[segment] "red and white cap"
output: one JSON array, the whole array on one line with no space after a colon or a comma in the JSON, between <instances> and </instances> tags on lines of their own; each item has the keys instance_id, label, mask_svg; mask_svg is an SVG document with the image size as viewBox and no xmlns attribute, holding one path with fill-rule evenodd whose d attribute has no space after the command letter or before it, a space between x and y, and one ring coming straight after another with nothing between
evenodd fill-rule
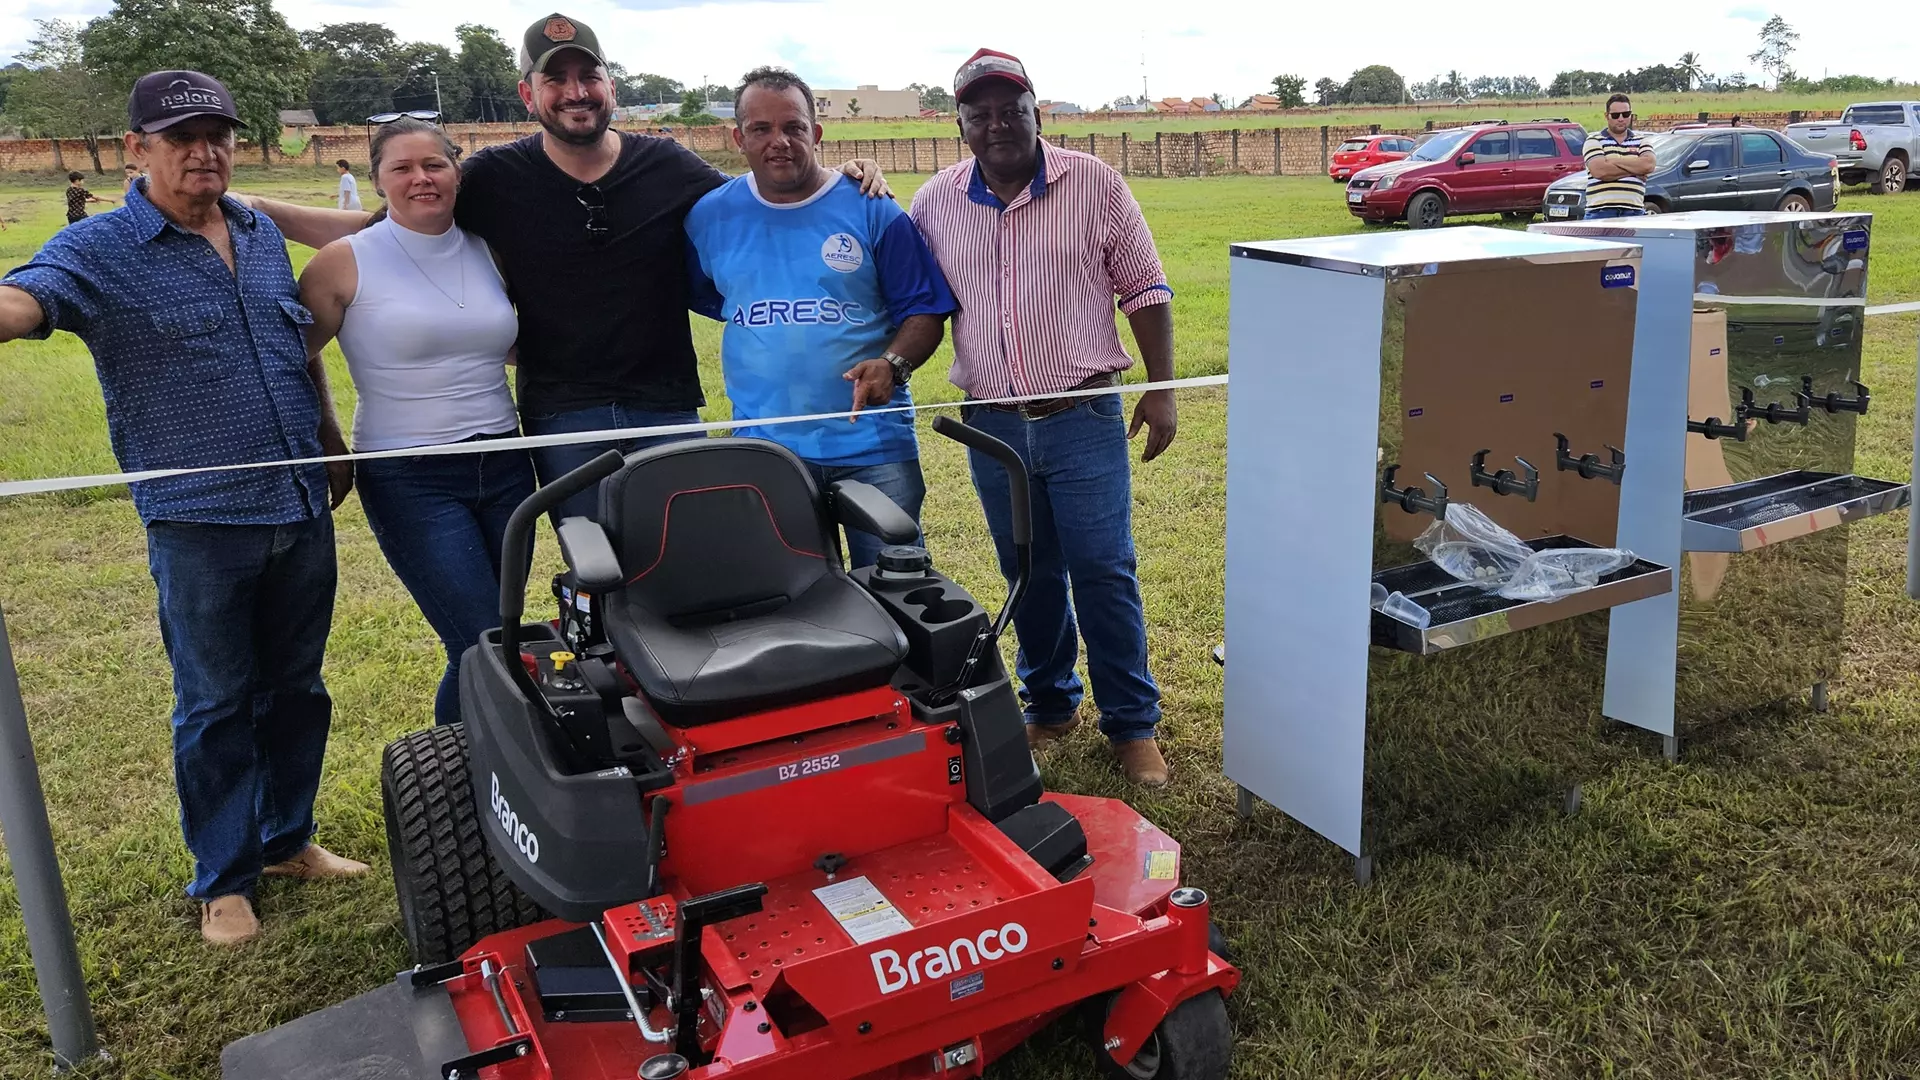
<instances>
[{"instance_id":1,"label":"red and white cap","mask_svg":"<svg viewBox=\"0 0 1920 1080\"><path fill-rule=\"evenodd\" d=\"M964 100L969 92L989 80L998 79L1007 81L1030 93L1034 88L1019 58L1003 52L982 48L977 51L958 69L954 82L954 96L956 101Z\"/></svg>"}]
</instances>

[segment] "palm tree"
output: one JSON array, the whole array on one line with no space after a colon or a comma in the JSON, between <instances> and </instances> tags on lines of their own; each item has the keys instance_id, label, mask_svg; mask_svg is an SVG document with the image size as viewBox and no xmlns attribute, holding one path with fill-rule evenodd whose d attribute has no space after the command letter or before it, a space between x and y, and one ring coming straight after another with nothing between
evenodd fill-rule
<instances>
[{"instance_id":1,"label":"palm tree","mask_svg":"<svg viewBox=\"0 0 1920 1080\"><path fill-rule=\"evenodd\" d=\"M1697 52L1690 51L1683 54L1679 59L1677 66L1686 84L1685 89L1691 90L1695 82L1704 81L1705 71Z\"/></svg>"}]
</instances>

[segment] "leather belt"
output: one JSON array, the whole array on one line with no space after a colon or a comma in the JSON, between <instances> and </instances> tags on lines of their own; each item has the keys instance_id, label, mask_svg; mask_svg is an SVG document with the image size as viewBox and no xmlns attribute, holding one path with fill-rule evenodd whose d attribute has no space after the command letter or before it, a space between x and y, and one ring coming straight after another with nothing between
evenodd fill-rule
<instances>
[{"instance_id":1,"label":"leather belt","mask_svg":"<svg viewBox=\"0 0 1920 1080\"><path fill-rule=\"evenodd\" d=\"M1026 420L1039 420L1067 411L1092 399L1085 397L1047 397L1016 403L975 403L996 411L1016 413ZM1071 388L1076 391L1118 385L1120 380L1118 372L1107 372L1093 376Z\"/></svg>"}]
</instances>

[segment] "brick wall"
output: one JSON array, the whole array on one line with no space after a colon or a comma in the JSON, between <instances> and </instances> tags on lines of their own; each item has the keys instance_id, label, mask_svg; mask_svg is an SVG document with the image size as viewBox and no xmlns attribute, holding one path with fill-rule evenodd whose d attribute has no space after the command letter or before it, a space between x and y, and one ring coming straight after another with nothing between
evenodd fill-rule
<instances>
[{"instance_id":1,"label":"brick wall","mask_svg":"<svg viewBox=\"0 0 1920 1080\"><path fill-rule=\"evenodd\" d=\"M1327 155L1345 139L1375 134L1417 134L1419 129L1347 126L1209 130L1193 132L1162 131L1151 134L1046 135L1049 142L1093 154L1129 175L1182 177L1234 174L1309 175L1324 173ZM971 155L957 136L907 139L833 139L823 145L824 160L833 163L856 157L874 158L890 173L929 173ZM363 170L369 165L369 132L365 125L305 128L308 145L295 163L273 148L273 161L324 166L344 157ZM60 160L47 140L0 140L0 171L54 171L58 169L90 169L91 163L80 140L60 140ZM454 124L446 127L447 134L466 152L515 140L540 130L536 123ZM730 127L656 127L621 122L620 129L664 133L699 153L731 153ZM1834 117L1835 113L1759 112L1710 114L1707 120L1779 128L1791 122ZM1680 123L1701 121L1699 114L1650 115L1642 121L1648 130L1664 130ZM112 171L120 165L118 140L102 140L102 165ZM235 152L238 163L258 163L260 149L244 141Z\"/></svg>"},{"instance_id":2,"label":"brick wall","mask_svg":"<svg viewBox=\"0 0 1920 1080\"><path fill-rule=\"evenodd\" d=\"M1047 143L1094 155L1128 175L1182 177L1246 174L1257 175L1317 175L1325 172L1327 156L1345 139L1373 134L1372 127L1235 129L1194 132L1159 132L1146 138L1129 135L1045 135ZM858 157L873 158L889 173L928 173L972 156L959 138L923 139L840 139L823 143L822 158L830 164ZM698 131L694 133L694 149L701 149ZM1388 135L1414 133L1386 131Z\"/></svg>"}]
</instances>

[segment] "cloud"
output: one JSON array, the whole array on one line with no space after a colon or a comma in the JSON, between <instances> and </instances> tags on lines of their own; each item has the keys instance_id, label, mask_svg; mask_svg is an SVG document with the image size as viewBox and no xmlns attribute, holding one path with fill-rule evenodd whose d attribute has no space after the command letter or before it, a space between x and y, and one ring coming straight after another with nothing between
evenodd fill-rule
<instances>
[{"instance_id":1,"label":"cloud","mask_svg":"<svg viewBox=\"0 0 1920 1080\"><path fill-rule=\"evenodd\" d=\"M1728 18L1756 23L1765 23L1772 15L1764 8L1749 5L1735 8L1727 12Z\"/></svg>"}]
</instances>

